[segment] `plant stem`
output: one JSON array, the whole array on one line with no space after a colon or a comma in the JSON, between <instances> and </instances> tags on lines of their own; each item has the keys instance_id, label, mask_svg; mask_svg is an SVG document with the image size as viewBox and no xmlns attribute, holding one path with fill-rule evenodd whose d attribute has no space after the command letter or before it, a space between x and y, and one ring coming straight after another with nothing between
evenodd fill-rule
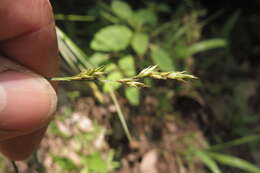
<instances>
[{"instance_id":1,"label":"plant stem","mask_svg":"<svg viewBox=\"0 0 260 173\"><path fill-rule=\"evenodd\" d=\"M131 141L132 143L132 137L127 126L122 110L117 100L115 93L111 90L110 91L110 95L114 103L115 104L119 119L120 119L122 125L126 135L130 143Z\"/></svg>"},{"instance_id":2,"label":"plant stem","mask_svg":"<svg viewBox=\"0 0 260 173\"><path fill-rule=\"evenodd\" d=\"M15 173L19 173L19 170L15 162L16 161L11 161L13 168Z\"/></svg>"}]
</instances>

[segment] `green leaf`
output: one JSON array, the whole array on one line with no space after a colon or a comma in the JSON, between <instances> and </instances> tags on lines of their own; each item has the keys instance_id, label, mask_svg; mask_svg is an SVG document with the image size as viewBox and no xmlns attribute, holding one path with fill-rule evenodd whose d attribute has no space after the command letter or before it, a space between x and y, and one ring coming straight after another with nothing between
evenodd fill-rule
<instances>
[{"instance_id":1,"label":"green leaf","mask_svg":"<svg viewBox=\"0 0 260 173\"><path fill-rule=\"evenodd\" d=\"M106 161L102 159L102 157L100 153L101 152L96 152L88 156L83 156L81 159L84 165L85 164L86 164L89 172L98 173L107 173L108 171L108 169Z\"/></svg>"},{"instance_id":2,"label":"green leaf","mask_svg":"<svg viewBox=\"0 0 260 173\"><path fill-rule=\"evenodd\" d=\"M113 12L114 12L114 14L118 16L120 18L125 19L123 20L127 20L131 18L132 18L133 12L130 6L125 2L117 0L114 0L112 3L111 7Z\"/></svg>"},{"instance_id":3,"label":"green leaf","mask_svg":"<svg viewBox=\"0 0 260 173\"><path fill-rule=\"evenodd\" d=\"M96 66L97 67L103 64L105 63L103 62L105 62L109 59L109 55L104 53L95 53L90 57L89 61L92 62L90 63Z\"/></svg>"},{"instance_id":4,"label":"green leaf","mask_svg":"<svg viewBox=\"0 0 260 173\"><path fill-rule=\"evenodd\" d=\"M115 63L109 63L109 64L105 66L105 72L108 72L106 73L110 72L117 71L118 67Z\"/></svg>"},{"instance_id":5,"label":"green leaf","mask_svg":"<svg viewBox=\"0 0 260 173\"><path fill-rule=\"evenodd\" d=\"M98 32L95 35L93 40L92 40L90 45L93 50L100 51L111 51L115 52L120 51L126 49L129 45L132 36L132 32L128 27L121 25L112 25L103 28Z\"/></svg>"},{"instance_id":6,"label":"green leaf","mask_svg":"<svg viewBox=\"0 0 260 173\"><path fill-rule=\"evenodd\" d=\"M248 162L237 157L232 156L224 154L209 152L206 153L210 156L210 157L223 164L229 166L242 169L242 170L254 173L258 173L260 172L260 168L257 167L249 162Z\"/></svg>"},{"instance_id":7,"label":"green leaf","mask_svg":"<svg viewBox=\"0 0 260 173\"><path fill-rule=\"evenodd\" d=\"M239 138L234 140L219 144L211 146L210 149L211 151L216 150L222 150L228 148L237 146L249 143L254 143L258 141L260 141L260 135L250 135L252 136L247 136Z\"/></svg>"},{"instance_id":8,"label":"green leaf","mask_svg":"<svg viewBox=\"0 0 260 173\"><path fill-rule=\"evenodd\" d=\"M126 88L125 91L126 98L127 98L131 105L137 106L139 105L140 95L140 90L136 88L132 87L128 88Z\"/></svg>"},{"instance_id":9,"label":"green leaf","mask_svg":"<svg viewBox=\"0 0 260 173\"><path fill-rule=\"evenodd\" d=\"M211 173L221 173L221 171L218 166L216 162L209 156L208 157L207 153L200 151L198 151L195 153L198 158L213 172Z\"/></svg>"},{"instance_id":10,"label":"green leaf","mask_svg":"<svg viewBox=\"0 0 260 173\"><path fill-rule=\"evenodd\" d=\"M154 63L155 64L157 64L160 69L164 71L173 71L174 69L174 65L171 58L170 57L168 53L159 47L155 46L154 45L151 49L151 56Z\"/></svg>"},{"instance_id":11,"label":"green leaf","mask_svg":"<svg viewBox=\"0 0 260 173\"><path fill-rule=\"evenodd\" d=\"M212 49L219 48L227 47L228 43L225 39L209 39L211 40L207 40L199 42L194 44L189 47L184 46L180 46L175 49L176 51L176 56L180 58L183 58L194 55L194 54L205 51Z\"/></svg>"},{"instance_id":12,"label":"green leaf","mask_svg":"<svg viewBox=\"0 0 260 173\"><path fill-rule=\"evenodd\" d=\"M108 80L103 86L103 88L104 92L108 92L118 89L121 85L121 84L117 82L112 82L119 79L122 79L123 77L122 73L121 73L118 71L113 71L115 72L111 72L107 77L107 81Z\"/></svg>"},{"instance_id":13,"label":"green leaf","mask_svg":"<svg viewBox=\"0 0 260 173\"><path fill-rule=\"evenodd\" d=\"M136 25L142 25L146 24L151 25L156 25L157 23L157 14L153 11L149 9L141 9L137 11L134 15L132 20L133 20Z\"/></svg>"},{"instance_id":14,"label":"green leaf","mask_svg":"<svg viewBox=\"0 0 260 173\"><path fill-rule=\"evenodd\" d=\"M53 157L54 161L55 163L56 161L57 165L58 165L65 171L73 171L77 170L77 166L69 159L64 157L56 156Z\"/></svg>"},{"instance_id":15,"label":"green leaf","mask_svg":"<svg viewBox=\"0 0 260 173\"><path fill-rule=\"evenodd\" d=\"M140 56L144 55L148 47L149 42L149 38L148 34L139 32L135 33L132 40L131 45L135 52Z\"/></svg>"},{"instance_id":16,"label":"green leaf","mask_svg":"<svg viewBox=\"0 0 260 173\"><path fill-rule=\"evenodd\" d=\"M128 56L125 56L121 58L120 58L119 62L119 66L126 76L132 76L136 74L135 65L134 57L130 55L126 55Z\"/></svg>"}]
</instances>

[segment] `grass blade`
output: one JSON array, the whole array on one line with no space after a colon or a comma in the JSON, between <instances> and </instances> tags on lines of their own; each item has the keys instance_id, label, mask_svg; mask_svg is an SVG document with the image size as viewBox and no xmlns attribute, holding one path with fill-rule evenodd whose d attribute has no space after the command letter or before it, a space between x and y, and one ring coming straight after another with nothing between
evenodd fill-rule
<instances>
[{"instance_id":1,"label":"grass blade","mask_svg":"<svg viewBox=\"0 0 260 173\"><path fill-rule=\"evenodd\" d=\"M225 154L216 153L212 152L207 152L207 155L211 157L213 159L225 165L232 167L238 168L243 170L246 171L253 173L258 173L260 172L260 168L256 167L256 166L249 162L244 160L237 157L232 156Z\"/></svg>"},{"instance_id":2,"label":"grass blade","mask_svg":"<svg viewBox=\"0 0 260 173\"><path fill-rule=\"evenodd\" d=\"M56 14L55 16L55 20L60 20L65 21L63 20L78 22L85 22L94 21L95 19L95 17L93 16L75 15L72 14L68 15L60 14Z\"/></svg>"},{"instance_id":3,"label":"grass blade","mask_svg":"<svg viewBox=\"0 0 260 173\"><path fill-rule=\"evenodd\" d=\"M221 173L221 171L218 166L216 162L205 152L199 151L198 151L194 154L209 168L212 172L213 173Z\"/></svg>"},{"instance_id":4,"label":"grass blade","mask_svg":"<svg viewBox=\"0 0 260 173\"><path fill-rule=\"evenodd\" d=\"M250 136L242 137L238 139L237 139L224 143L215 145L209 148L211 149L208 150L214 151L212 150L216 151L214 150L219 150L232 147L244 144L251 143L258 141L260 141L260 135L254 135Z\"/></svg>"}]
</instances>

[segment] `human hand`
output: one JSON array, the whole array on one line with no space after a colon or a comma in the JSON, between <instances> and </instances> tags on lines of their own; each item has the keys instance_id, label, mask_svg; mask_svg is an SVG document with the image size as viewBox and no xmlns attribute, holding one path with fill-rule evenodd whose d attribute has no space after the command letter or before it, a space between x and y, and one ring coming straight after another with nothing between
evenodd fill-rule
<instances>
[{"instance_id":1,"label":"human hand","mask_svg":"<svg viewBox=\"0 0 260 173\"><path fill-rule=\"evenodd\" d=\"M52 77L57 75L58 67L58 54L56 41L55 26L51 6L48 0L0 0L0 51L3 56L0 56L0 152L12 160L22 160L27 158L38 146L43 136L49 121L55 110L57 99L55 92L50 83L41 76L48 77Z\"/></svg>"}]
</instances>

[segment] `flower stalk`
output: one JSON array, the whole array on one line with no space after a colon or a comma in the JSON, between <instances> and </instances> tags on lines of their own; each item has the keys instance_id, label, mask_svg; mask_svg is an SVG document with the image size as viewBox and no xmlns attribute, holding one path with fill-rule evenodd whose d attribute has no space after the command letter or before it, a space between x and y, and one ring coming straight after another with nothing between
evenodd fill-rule
<instances>
[{"instance_id":1,"label":"flower stalk","mask_svg":"<svg viewBox=\"0 0 260 173\"><path fill-rule=\"evenodd\" d=\"M188 74L184 71L178 72L162 72L158 70L158 66L154 65L146 68L136 75L132 77L125 78L111 81L106 80L102 80L104 79L106 74L105 70L105 66L100 67L96 68L90 69L85 70L78 74L70 77L56 77L49 79L52 81L66 81L64 82L71 81L92 81L111 82L117 82L127 86L130 87L142 88L149 87L141 81L145 78L150 78L162 80L169 80L169 79L183 82L190 79L198 79L198 78L192 75Z\"/></svg>"}]
</instances>

